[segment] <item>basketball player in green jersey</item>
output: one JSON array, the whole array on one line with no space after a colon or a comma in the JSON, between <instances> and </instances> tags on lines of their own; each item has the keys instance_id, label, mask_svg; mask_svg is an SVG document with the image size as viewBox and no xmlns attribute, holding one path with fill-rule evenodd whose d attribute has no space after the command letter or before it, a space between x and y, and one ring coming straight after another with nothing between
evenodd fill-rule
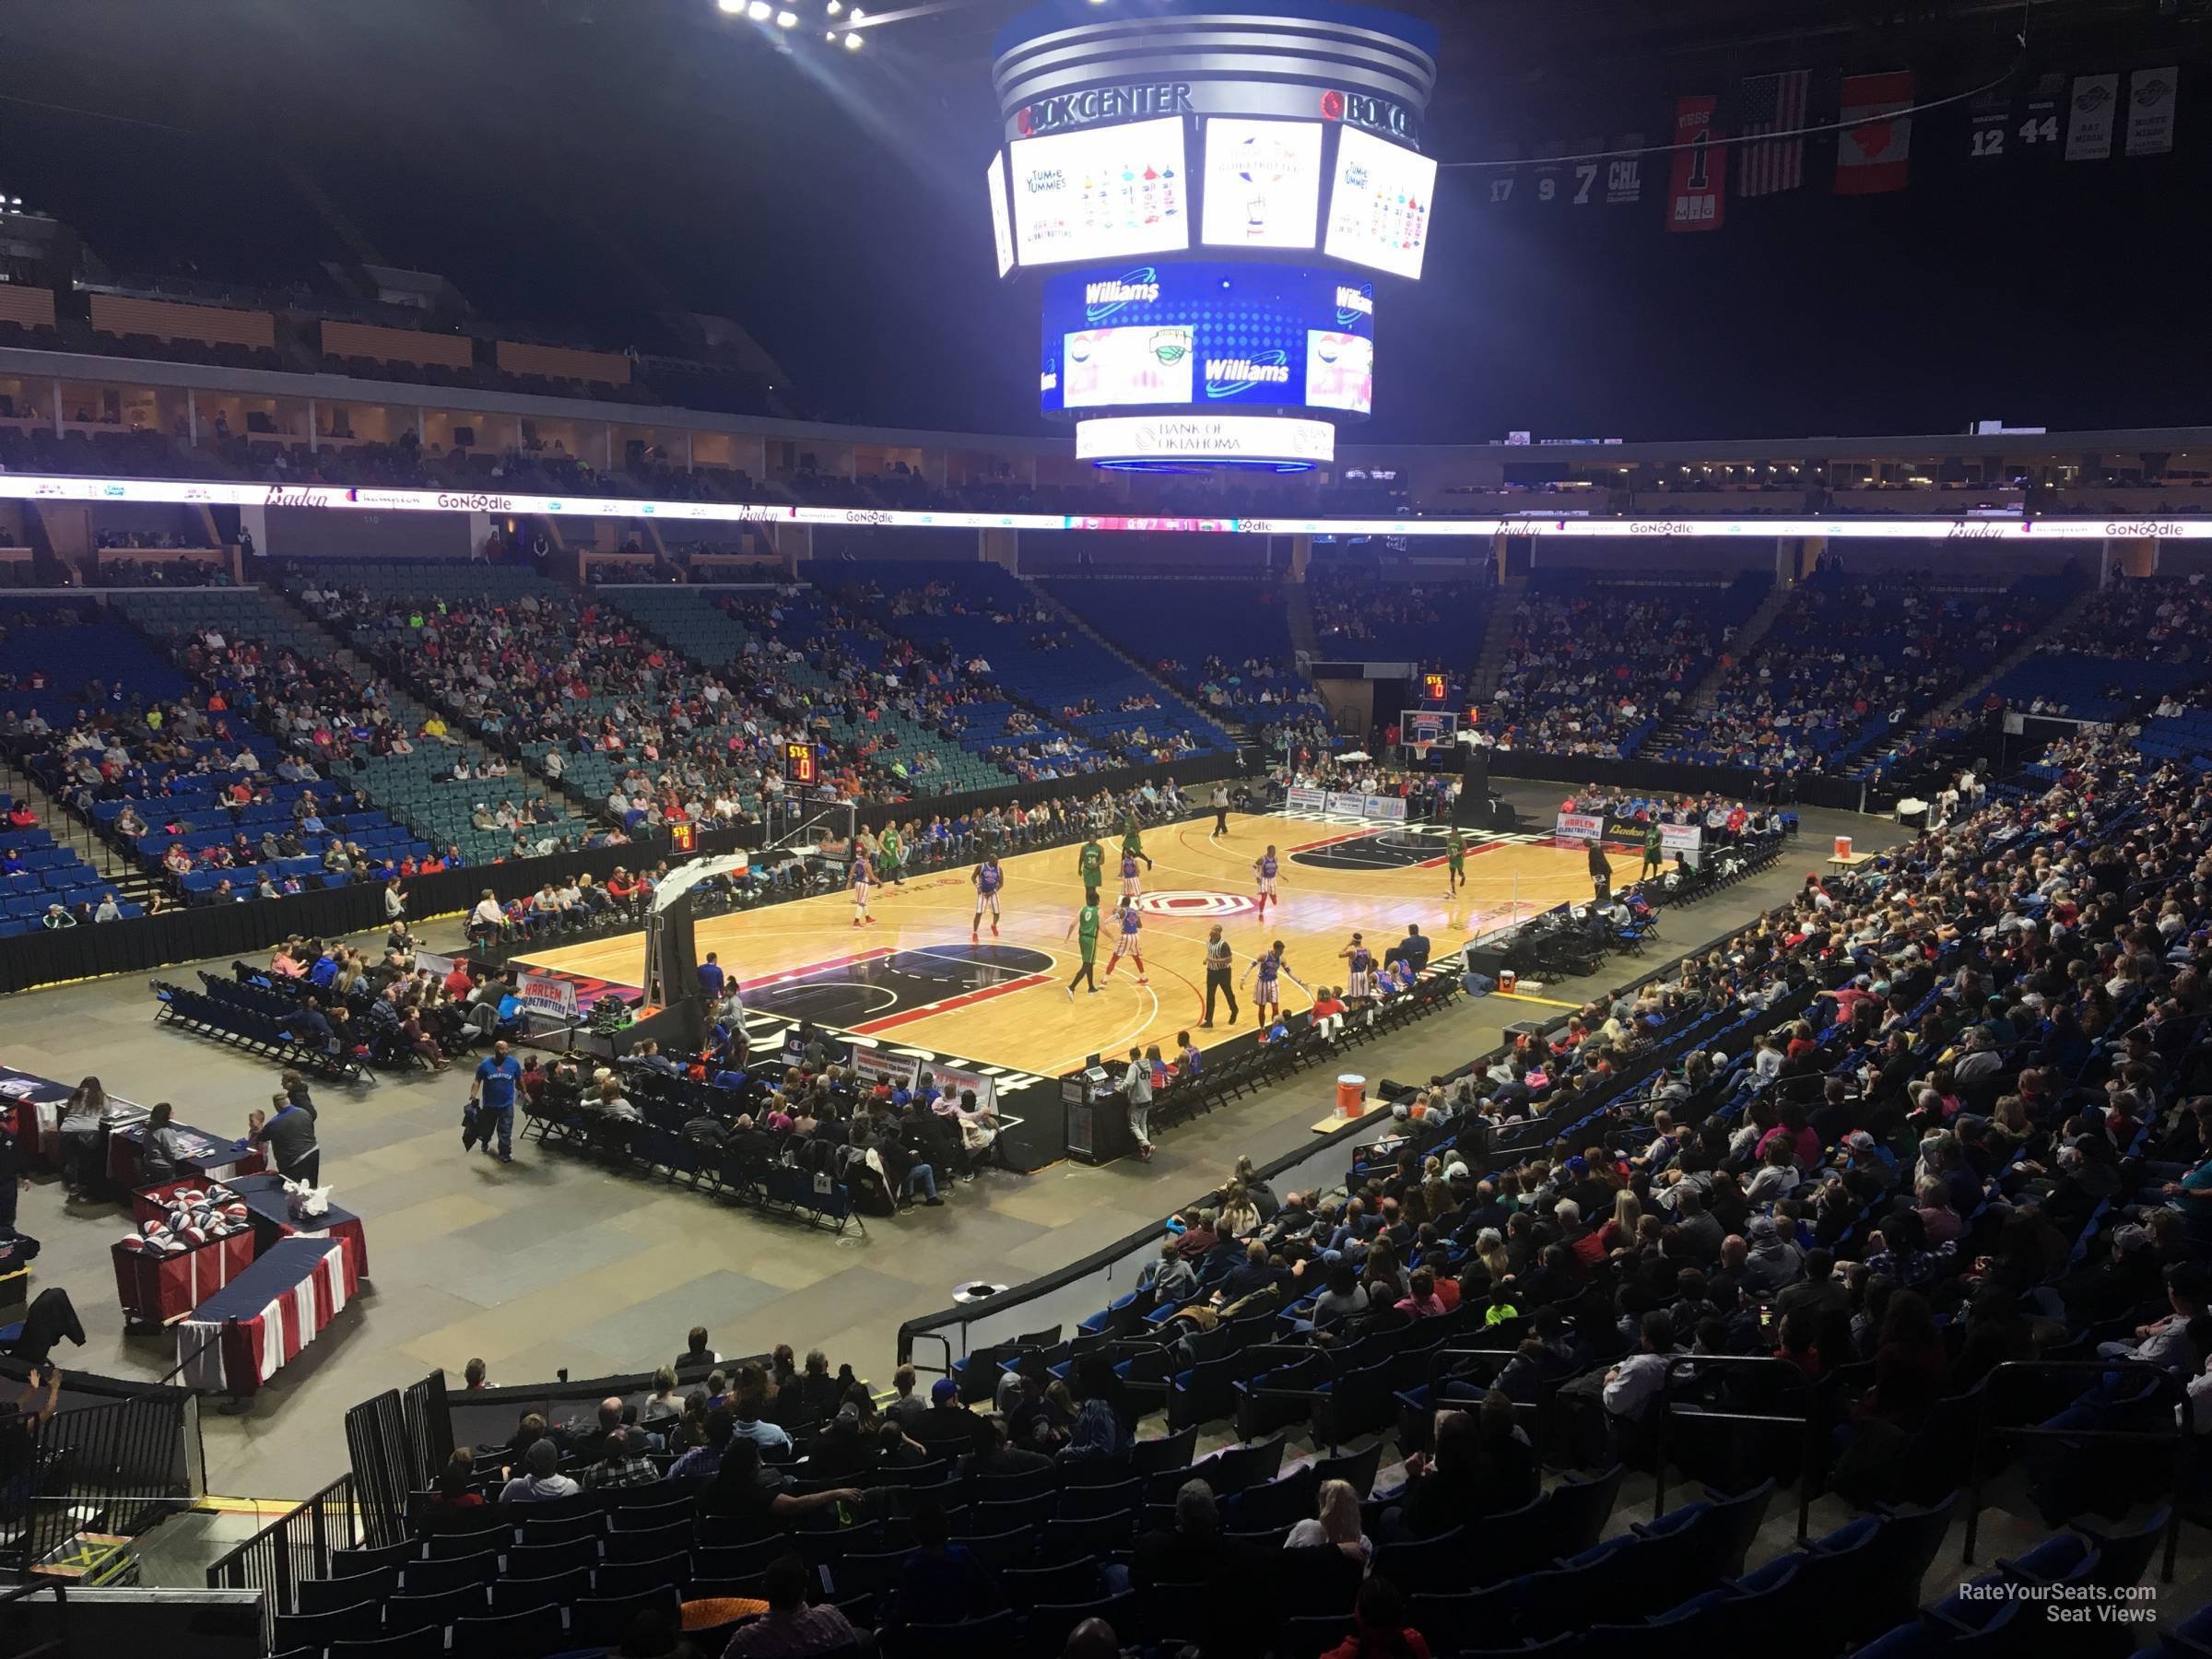
<instances>
[{"instance_id":1,"label":"basketball player in green jersey","mask_svg":"<svg viewBox=\"0 0 2212 1659\"><path fill-rule=\"evenodd\" d=\"M904 843L896 819L887 825L878 841L879 857L877 866L880 875L894 886L903 888L902 867L904 853Z\"/></svg>"},{"instance_id":2,"label":"basketball player in green jersey","mask_svg":"<svg viewBox=\"0 0 2212 1659\"><path fill-rule=\"evenodd\" d=\"M1098 889L1090 885L1086 891L1084 903L1064 935L1064 941L1070 934L1077 935L1081 965L1065 988L1065 995L1072 1002L1074 987L1079 982L1086 984L1090 994L1097 994L1100 989L1095 979L1096 958L1100 922Z\"/></svg>"},{"instance_id":3,"label":"basketball player in green jersey","mask_svg":"<svg viewBox=\"0 0 2212 1659\"><path fill-rule=\"evenodd\" d=\"M1102 846L1094 834L1082 847L1079 853L1079 875L1082 885L1087 891L1094 892L1101 887L1105 853Z\"/></svg>"},{"instance_id":4,"label":"basketball player in green jersey","mask_svg":"<svg viewBox=\"0 0 2212 1659\"><path fill-rule=\"evenodd\" d=\"M1124 855L1143 859L1148 872L1153 866L1153 861L1145 852L1140 830L1133 814L1125 818L1122 847Z\"/></svg>"},{"instance_id":5,"label":"basketball player in green jersey","mask_svg":"<svg viewBox=\"0 0 2212 1659\"><path fill-rule=\"evenodd\" d=\"M1453 898L1465 882L1465 842L1459 828L1455 825L1449 830L1446 839L1446 856L1448 879L1447 899Z\"/></svg>"}]
</instances>

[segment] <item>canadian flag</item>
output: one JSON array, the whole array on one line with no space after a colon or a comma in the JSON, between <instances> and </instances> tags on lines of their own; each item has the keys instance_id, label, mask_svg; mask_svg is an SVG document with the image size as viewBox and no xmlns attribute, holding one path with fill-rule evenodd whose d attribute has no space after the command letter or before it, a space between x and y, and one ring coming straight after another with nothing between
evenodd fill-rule
<instances>
[{"instance_id":1,"label":"canadian flag","mask_svg":"<svg viewBox=\"0 0 2212 1659\"><path fill-rule=\"evenodd\" d=\"M1837 194L1874 194L1904 189L1908 182L1911 118L1902 112L1913 105L1914 75L1907 71L1845 77L1841 88L1841 120L1844 124L1838 137L1837 168L1834 189Z\"/></svg>"}]
</instances>

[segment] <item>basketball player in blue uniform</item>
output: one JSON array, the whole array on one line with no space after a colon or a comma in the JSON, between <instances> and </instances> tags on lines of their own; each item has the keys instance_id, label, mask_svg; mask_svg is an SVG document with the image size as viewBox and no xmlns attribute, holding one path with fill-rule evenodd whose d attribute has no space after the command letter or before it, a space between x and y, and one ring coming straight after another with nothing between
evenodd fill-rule
<instances>
[{"instance_id":1,"label":"basketball player in blue uniform","mask_svg":"<svg viewBox=\"0 0 2212 1659\"><path fill-rule=\"evenodd\" d=\"M1000 892L1003 883L1003 873L995 856L986 856L971 874L971 882L976 891L976 909L971 926L971 943L979 941L982 916L987 907L992 918L991 927L994 938L999 936Z\"/></svg>"},{"instance_id":2,"label":"basketball player in blue uniform","mask_svg":"<svg viewBox=\"0 0 2212 1659\"><path fill-rule=\"evenodd\" d=\"M1284 963L1285 944L1278 939L1249 965L1244 977L1254 977L1253 1001L1258 1011L1258 1021L1263 1030L1269 1024L1272 1010L1274 1016L1280 1016L1279 979L1288 977L1303 990L1311 990L1293 975L1289 975Z\"/></svg>"},{"instance_id":3,"label":"basketball player in blue uniform","mask_svg":"<svg viewBox=\"0 0 2212 1659\"><path fill-rule=\"evenodd\" d=\"M1349 945L1338 954L1347 964L1347 997L1355 1000L1373 1001L1378 995L1374 971L1375 959L1371 952L1363 945L1363 935L1355 932Z\"/></svg>"},{"instance_id":4,"label":"basketball player in blue uniform","mask_svg":"<svg viewBox=\"0 0 2212 1659\"><path fill-rule=\"evenodd\" d=\"M1133 900L1139 896L1141 888L1137 867L1138 854L1125 849L1121 861L1122 896L1124 901Z\"/></svg>"},{"instance_id":5,"label":"basketball player in blue uniform","mask_svg":"<svg viewBox=\"0 0 2212 1659\"><path fill-rule=\"evenodd\" d=\"M1106 977L1110 980L1115 968L1124 954L1131 956L1135 963L1137 976L1135 982L1141 986L1148 983L1141 949L1141 914L1133 900L1124 897L1117 913L1118 937L1106 969Z\"/></svg>"},{"instance_id":6,"label":"basketball player in blue uniform","mask_svg":"<svg viewBox=\"0 0 2212 1659\"><path fill-rule=\"evenodd\" d=\"M873 924L876 920L869 912L869 897L873 877L873 871L866 853L856 850L853 860L850 876L854 912L853 925L857 927L865 924Z\"/></svg>"},{"instance_id":7,"label":"basketball player in blue uniform","mask_svg":"<svg viewBox=\"0 0 2212 1659\"><path fill-rule=\"evenodd\" d=\"M1277 884L1279 872L1279 865L1275 846L1270 844L1252 866L1255 874L1260 919L1264 924L1266 907L1272 901L1277 901Z\"/></svg>"}]
</instances>

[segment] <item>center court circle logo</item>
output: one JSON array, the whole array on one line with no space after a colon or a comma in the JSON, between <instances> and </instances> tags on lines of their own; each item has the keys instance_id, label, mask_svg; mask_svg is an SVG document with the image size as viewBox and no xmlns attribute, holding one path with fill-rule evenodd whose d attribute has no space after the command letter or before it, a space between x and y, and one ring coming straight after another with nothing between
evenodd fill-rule
<instances>
[{"instance_id":1,"label":"center court circle logo","mask_svg":"<svg viewBox=\"0 0 2212 1659\"><path fill-rule=\"evenodd\" d=\"M1195 919L1215 918L1257 912L1257 900L1248 896L1208 891L1184 890L1168 890L1143 894L1136 900L1136 908L1144 913L1172 918Z\"/></svg>"}]
</instances>

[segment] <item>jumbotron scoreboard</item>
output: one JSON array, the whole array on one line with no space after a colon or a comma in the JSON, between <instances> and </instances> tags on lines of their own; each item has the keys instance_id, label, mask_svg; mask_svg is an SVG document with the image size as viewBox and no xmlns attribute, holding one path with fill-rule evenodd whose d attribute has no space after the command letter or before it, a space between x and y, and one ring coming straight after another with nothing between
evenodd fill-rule
<instances>
[{"instance_id":1,"label":"jumbotron scoreboard","mask_svg":"<svg viewBox=\"0 0 2212 1659\"><path fill-rule=\"evenodd\" d=\"M1435 82L1436 33L1427 22L1339 0L1246 0L1242 8L1216 0L1054 0L1018 18L996 40L994 73L1004 128L986 174L999 276L1035 287L1041 312L1040 407L1074 424L1076 454L1100 465L1147 470L1239 465L1297 471L1334 460L1336 428L1372 412L1379 285L1419 280L1430 239L1438 164L1420 150L1421 122Z\"/></svg>"}]
</instances>

